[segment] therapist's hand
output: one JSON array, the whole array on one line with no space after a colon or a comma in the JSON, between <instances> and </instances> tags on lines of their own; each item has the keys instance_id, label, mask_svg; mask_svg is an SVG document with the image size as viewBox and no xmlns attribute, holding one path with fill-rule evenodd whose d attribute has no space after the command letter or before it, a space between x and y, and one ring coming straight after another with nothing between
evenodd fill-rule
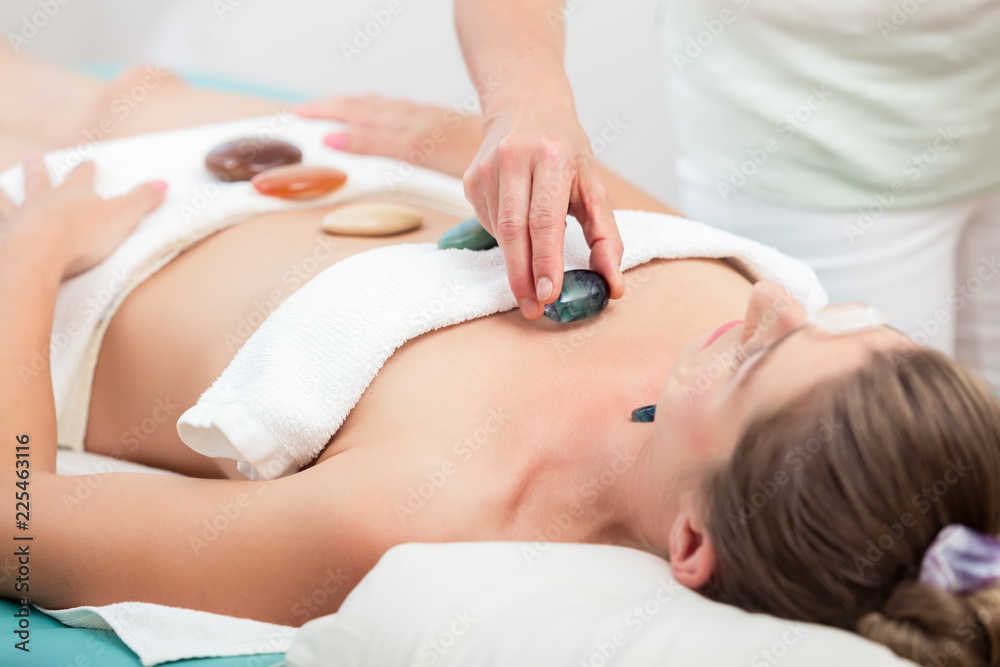
<instances>
[{"instance_id":1,"label":"therapist's hand","mask_svg":"<svg viewBox=\"0 0 1000 667\"><path fill-rule=\"evenodd\" d=\"M332 133L324 138L324 143L332 148L356 154L385 156L423 166L460 178L464 174L482 141L482 118L466 111L410 103L406 101L370 95L362 97L333 97L296 106L293 111L304 117L338 121L349 126L342 131Z\"/></svg>"},{"instance_id":2,"label":"therapist's hand","mask_svg":"<svg viewBox=\"0 0 1000 667\"><path fill-rule=\"evenodd\" d=\"M504 253L509 284L523 314L530 320L542 316L544 304L553 302L561 291L563 272L563 243L567 213L574 215L581 224L591 252L590 268L608 280L611 298L620 298L624 292L624 281L619 268L623 250L608 194L597 173L597 165L587 137L573 113L563 112L537 104L510 105L505 112L487 120L484 127L484 141L464 178L466 195L475 210L480 223L496 238Z\"/></svg>"}]
</instances>

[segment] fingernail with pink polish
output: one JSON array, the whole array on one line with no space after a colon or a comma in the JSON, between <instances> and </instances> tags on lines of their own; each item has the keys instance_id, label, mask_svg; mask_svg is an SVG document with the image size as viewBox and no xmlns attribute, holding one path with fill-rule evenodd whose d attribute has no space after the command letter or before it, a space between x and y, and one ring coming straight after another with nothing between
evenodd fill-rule
<instances>
[{"instance_id":1,"label":"fingernail with pink polish","mask_svg":"<svg viewBox=\"0 0 1000 667\"><path fill-rule=\"evenodd\" d=\"M335 133L324 136L324 144L334 149L339 150L343 148L346 144L346 134L342 133Z\"/></svg>"},{"instance_id":2,"label":"fingernail with pink polish","mask_svg":"<svg viewBox=\"0 0 1000 667\"><path fill-rule=\"evenodd\" d=\"M152 182L152 186L161 194L165 194L168 188L168 183L163 180L159 180Z\"/></svg>"}]
</instances>

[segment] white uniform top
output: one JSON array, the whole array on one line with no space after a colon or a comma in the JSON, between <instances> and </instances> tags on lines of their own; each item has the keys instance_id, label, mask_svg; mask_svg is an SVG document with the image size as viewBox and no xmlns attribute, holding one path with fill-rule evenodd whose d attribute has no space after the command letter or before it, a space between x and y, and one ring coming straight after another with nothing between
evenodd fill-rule
<instances>
[{"instance_id":1,"label":"white uniform top","mask_svg":"<svg viewBox=\"0 0 1000 667\"><path fill-rule=\"evenodd\" d=\"M659 16L670 77L669 101L681 152L714 175L723 200L736 189L773 203L817 209L852 211L878 201L900 208L929 207L1000 189L1000 0L670 0Z\"/></svg>"}]
</instances>

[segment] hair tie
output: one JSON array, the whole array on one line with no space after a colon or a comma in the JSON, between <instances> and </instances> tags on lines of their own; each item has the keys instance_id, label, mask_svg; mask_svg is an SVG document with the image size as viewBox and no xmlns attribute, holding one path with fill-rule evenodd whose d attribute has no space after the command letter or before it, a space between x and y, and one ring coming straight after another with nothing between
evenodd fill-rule
<instances>
[{"instance_id":1,"label":"hair tie","mask_svg":"<svg viewBox=\"0 0 1000 667\"><path fill-rule=\"evenodd\" d=\"M964 595L982 590L994 584L1000 577L1000 540L959 524L950 524L940 531L924 555L919 574L919 582L956 594Z\"/></svg>"}]
</instances>

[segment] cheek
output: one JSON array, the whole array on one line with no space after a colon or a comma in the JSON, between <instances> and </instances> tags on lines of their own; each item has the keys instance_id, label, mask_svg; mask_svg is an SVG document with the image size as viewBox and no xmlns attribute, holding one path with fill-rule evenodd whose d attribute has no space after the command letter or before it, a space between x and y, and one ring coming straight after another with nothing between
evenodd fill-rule
<instances>
[{"instance_id":1,"label":"cheek","mask_svg":"<svg viewBox=\"0 0 1000 667\"><path fill-rule=\"evenodd\" d=\"M724 415L715 410L713 398L710 394L691 392L684 386L672 383L665 391L657 408L655 424L657 435L663 442L670 442L678 455L687 460L697 460L714 455L719 439L719 421L725 419Z\"/></svg>"}]
</instances>

